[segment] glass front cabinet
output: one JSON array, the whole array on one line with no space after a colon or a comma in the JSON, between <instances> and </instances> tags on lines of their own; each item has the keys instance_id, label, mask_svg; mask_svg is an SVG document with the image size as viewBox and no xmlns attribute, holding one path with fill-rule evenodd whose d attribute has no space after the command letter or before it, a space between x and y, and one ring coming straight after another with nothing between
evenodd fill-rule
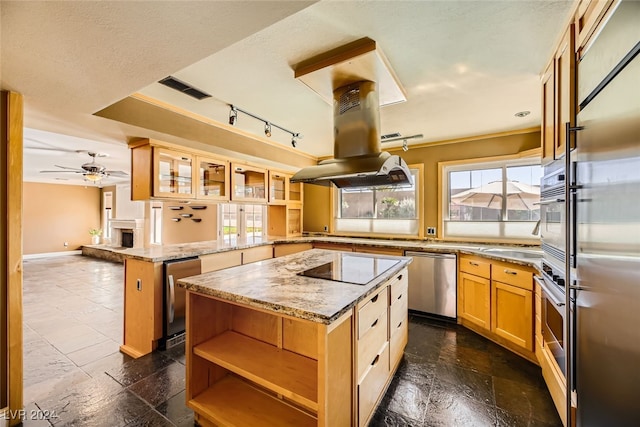
<instances>
[{"instance_id":1,"label":"glass front cabinet","mask_svg":"<svg viewBox=\"0 0 640 427\"><path fill-rule=\"evenodd\" d=\"M190 154L158 147L154 147L153 153L155 177L154 178L154 189L153 193L154 197L181 198L194 198L193 166L193 156Z\"/></svg>"},{"instance_id":2,"label":"glass front cabinet","mask_svg":"<svg viewBox=\"0 0 640 427\"><path fill-rule=\"evenodd\" d=\"M231 200L238 201L267 202L267 170L246 165L232 164L233 173L231 182L233 190L231 196Z\"/></svg>"},{"instance_id":3,"label":"glass front cabinet","mask_svg":"<svg viewBox=\"0 0 640 427\"><path fill-rule=\"evenodd\" d=\"M273 171L269 171L269 204L286 204L289 186L289 176L279 172Z\"/></svg>"},{"instance_id":4,"label":"glass front cabinet","mask_svg":"<svg viewBox=\"0 0 640 427\"><path fill-rule=\"evenodd\" d=\"M196 196L197 199L225 200L229 200L229 162L206 157L196 156L196 163L197 167L196 186L197 191Z\"/></svg>"}]
</instances>

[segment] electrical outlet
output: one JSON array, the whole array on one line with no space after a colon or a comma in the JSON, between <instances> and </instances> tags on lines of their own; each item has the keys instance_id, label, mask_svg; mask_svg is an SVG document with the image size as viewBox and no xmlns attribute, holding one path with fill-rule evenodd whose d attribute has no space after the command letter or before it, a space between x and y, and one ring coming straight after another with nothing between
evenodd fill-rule
<instances>
[{"instance_id":1,"label":"electrical outlet","mask_svg":"<svg viewBox=\"0 0 640 427\"><path fill-rule=\"evenodd\" d=\"M328 232L328 226L324 226L324 231L327 232Z\"/></svg>"},{"instance_id":2,"label":"electrical outlet","mask_svg":"<svg viewBox=\"0 0 640 427\"><path fill-rule=\"evenodd\" d=\"M64 242L64 247L68 247L68 242Z\"/></svg>"},{"instance_id":3,"label":"electrical outlet","mask_svg":"<svg viewBox=\"0 0 640 427\"><path fill-rule=\"evenodd\" d=\"M427 227L427 235L436 235L436 227Z\"/></svg>"}]
</instances>

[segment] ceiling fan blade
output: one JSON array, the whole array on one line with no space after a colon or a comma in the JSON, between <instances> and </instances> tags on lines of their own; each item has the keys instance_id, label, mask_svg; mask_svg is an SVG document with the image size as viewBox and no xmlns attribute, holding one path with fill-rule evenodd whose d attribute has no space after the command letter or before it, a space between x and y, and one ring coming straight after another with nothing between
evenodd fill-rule
<instances>
[{"instance_id":1,"label":"ceiling fan blade","mask_svg":"<svg viewBox=\"0 0 640 427\"><path fill-rule=\"evenodd\" d=\"M81 169L77 168L69 167L58 165L53 165L59 168L64 169L71 170L79 172L85 172Z\"/></svg>"},{"instance_id":2,"label":"ceiling fan blade","mask_svg":"<svg viewBox=\"0 0 640 427\"><path fill-rule=\"evenodd\" d=\"M103 172L111 176L118 177L128 177L129 175L129 174L123 171L112 171L108 170Z\"/></svg>"},{"instance_id":3,"label":"ceiling fan blade","mask_svg":"<svg viewBox=\"0 0 640 427\"><path fill-rule=\"evenodd\" d=\"M43 171L39 171L39 173L82 173L82 171L74 170L41 170Z\"/></svg>"}]
</instances>

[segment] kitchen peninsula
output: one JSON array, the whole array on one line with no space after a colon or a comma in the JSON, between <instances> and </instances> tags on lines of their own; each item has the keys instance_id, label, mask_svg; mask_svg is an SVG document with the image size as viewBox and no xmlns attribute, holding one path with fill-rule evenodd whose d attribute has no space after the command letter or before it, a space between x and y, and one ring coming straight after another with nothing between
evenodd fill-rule
<instances>
[{"instance_id":1,"label":"kitchen peninsula","mask_svg":"<svg viewBox=\"0 0 640 427\"><path fill-rule=\"evenodd\" d=\"M187 288L187 341L186 350L187 372L187 401L200 425L284 425L301 426L366 425L398 365L407 341L407 266L412 259L384 255L360 254L314 249L299 253L181 279L177 285Z\"/></svg>"}]
</instances>

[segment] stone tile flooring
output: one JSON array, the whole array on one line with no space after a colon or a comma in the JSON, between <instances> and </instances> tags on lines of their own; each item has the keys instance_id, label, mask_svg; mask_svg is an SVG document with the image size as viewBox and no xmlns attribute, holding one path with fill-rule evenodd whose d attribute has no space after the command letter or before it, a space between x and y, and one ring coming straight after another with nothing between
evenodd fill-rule
<instances>
[{"instance_id":1,"label":"stone tile flooring","mask_svg":"<svg viewBox=\"0 0 640 427\"><path fill-rule=\"evenodd\" d=\"M193 413L185 407L184 345L165 352L159 351L136 360L118 352L122 334L123 300L123 264L76 256L67 256L24 261L24 399L27 410L47 411L55 416L47 420L25 420L23 426L193 426ZM489 341L457 325L411 316L408 344L403 361L371 423L372 426L562 426L544 383L539 368Z\"/></svg>"}]
</instances>

